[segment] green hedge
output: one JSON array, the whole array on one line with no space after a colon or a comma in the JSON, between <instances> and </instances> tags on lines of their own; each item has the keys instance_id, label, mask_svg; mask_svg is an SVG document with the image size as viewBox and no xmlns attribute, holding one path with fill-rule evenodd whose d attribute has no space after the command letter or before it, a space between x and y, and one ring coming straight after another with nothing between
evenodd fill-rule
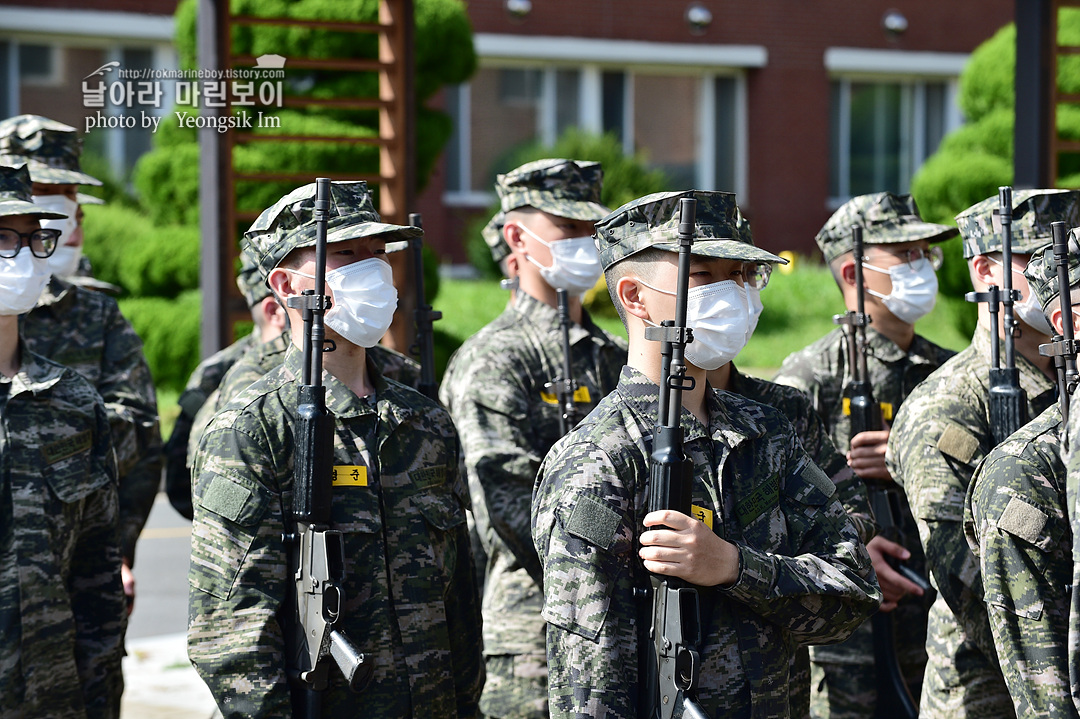
<instances>
[{"instance_id":1,"label":"green hedge","mask_svg":"<svg viewBox=\"0 0 1080 719\"><path fill-rule=\"evenodd\" d=\"M180 390L199 361L200 325L200 294L198 290L187 290L175 298L151 297L141 297L120 299L120 308L144 343L144 350L156 386L160 389Z\"/></svg>"}]
</instances>

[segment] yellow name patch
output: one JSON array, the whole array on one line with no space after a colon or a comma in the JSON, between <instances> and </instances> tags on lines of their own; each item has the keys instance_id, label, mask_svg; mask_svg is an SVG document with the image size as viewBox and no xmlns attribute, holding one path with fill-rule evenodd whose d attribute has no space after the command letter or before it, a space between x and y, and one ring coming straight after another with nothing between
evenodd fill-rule
<instances>
[{"instance_id":1,"label":"yellow name patch","mask_svg":"<svg viewBox=\"0 0 1080 719\"><path fill-rule=\"evenodd\" d=\"M711 510L695 505L691 505L691 516L705 524L710 530L713 529L713 513Z\"/></svg>"},{"instance_id":2,"label":"yellow name patch","mask_svg":"<svg viewBox=\"0 0 1080 719\"><path fill-rule=\"evenodd\" d=\"M892 421L893 415L893 406L891 403L883 402L880 405L884 421ZM845 397L842 401L842 414L846 416L850 416L850 398Z\"/></svg>"},{"instance_id":3,"label":"yellow name patch","mask_svg":"<svg viewBox=\"0 0 1080 719\"><path fill-rule=\"evenodd\" d=\"M576 403L591 403L591 397L587 386L580 386L574 391L573 400ZM558 404L557 394L545 392L541 392L541 398L545 403L552 404Z\"/></svg>"},{"instance_id":4,"label":"yellow name patch","mask_svg":"<svg viewBox=\"0 0 1080 719\"><path fill-rule=\"evenodd\" d=\"M364 466L334 466L332 486L368 486L367 468Z\"/></svg>"}]
</instances>

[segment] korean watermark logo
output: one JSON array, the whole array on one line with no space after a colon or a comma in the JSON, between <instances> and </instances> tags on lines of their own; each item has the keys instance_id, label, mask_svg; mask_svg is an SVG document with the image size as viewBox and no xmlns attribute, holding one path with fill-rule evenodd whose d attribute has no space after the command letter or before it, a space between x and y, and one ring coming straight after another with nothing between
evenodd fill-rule
<instances>
[{"instance_id":1,"label":"korean watermark logo","mask_svg":"<svg viewBox=\"0 0 1080 719\"><path fill-rule=\"evenodd\" d=\"M222 133L230 129L280 128L280 118L253 108L282 108L285 57L271 54L258 57L256 68L233 68L225 70L171 70L151 68L124 69L117 60L107 63L85 77L82 82L83 107L96 111L84 118L84 133L90 133L93 129L134 128L139 127L156 132L163 116L161 110L166 97L166 86L170 87L176 108L173 112L182 128L212 128ZM219 115L202 115L194 111L199 108L226 108L239 108L238 112Z\"/></svg>"}]
</instances>

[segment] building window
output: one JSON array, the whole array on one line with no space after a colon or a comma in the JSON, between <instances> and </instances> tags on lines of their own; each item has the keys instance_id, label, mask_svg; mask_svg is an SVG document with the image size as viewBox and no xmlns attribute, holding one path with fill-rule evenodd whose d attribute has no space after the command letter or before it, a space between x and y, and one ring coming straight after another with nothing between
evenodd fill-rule
<instances>
[{"instance_id":1,"label":"building window","mask_svg":"<svg viewBox=\"0 0 1080 719\"><path fill-rule=\"evenodd\" d=\"M470 205L485 204L497 174L511 169L514 153L527 143L553 144L567 129L577 127L592 133L613 132L627 154L641 152L650 166L667 172L672 190L692 187L738 191L745 163L739 140L743 136L744 89L741 75L719 75L701 68L667 72L618 67L538 65L530 67L481 66L469 84L447 89L446 107L456 123L446 158L448 203Z\"/></svg>"},{"instance_id":2,"label":"building window","mask_svg":"<svg viewBox=\"0 0 1080 719\"><path fill-rule=\"evenodd\" d=\"M950 126L952 99L952 84L943 80L916 80L884 81L840 78L833 81L831 87L831 134L830 195L835 206L854 196L878 191L909 192L912 177L922 164L937 148Z\"/></svg>"},{"instance_id":3,"label":"building window","mask_svg":"<svg viewBox=\"0 0 1080 719\"><path fill-rule=\"evenodd\" d=\"M52 85L59 84L61 80L58 47L50 45L19 43L18 47L19 79L22 84L35 85Z\"/></svg>"}]
</instances>

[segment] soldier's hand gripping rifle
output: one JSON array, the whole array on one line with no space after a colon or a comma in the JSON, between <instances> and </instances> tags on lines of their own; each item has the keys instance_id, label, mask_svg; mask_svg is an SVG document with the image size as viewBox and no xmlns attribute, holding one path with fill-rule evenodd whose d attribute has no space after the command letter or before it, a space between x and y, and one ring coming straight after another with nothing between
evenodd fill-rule
<instances>
[{"instance_id":1,"label":"soldier's hand gripping rifle","mask_svg":"<svg viewBox=\"0 0 1080 719\"><path fill-rule=\"evenodd\" d=\"M581 418L576 406L574 397L579 385L572 377L571 356L569 304L567 289L556 289L557 297L557 307L563 353L562 375L545 384L545 389L556 396L560 411L559 423L560 429L560 434L565 435L576 426Z\"/></svg>"},{"instance_id":2,"label":"soldier's hand gripping rifle","mask_svg":"<svg viewBox=\"0 0 1080 719\"><path fill-rule=\"evenodd\" d=\"M1053 241L1053 256L1058 279L1059 298L1063 333L1054 337L1052 342L1038 346L1041 356L1053 357L1057 376L1059 399L1063 426L1068 421L1070 397L1078 384L1077 357L1077 344L1074 338L1074 328L1072 318L1071 288L1069 278L1069 262L1070 244L1077 251L1074 240L1070 241L1064 222L1053 222L1051 226Z\"/></svg>"},{"instance_id":3,"label":"soldier's hand gripping rifle","mask_svg":"<svg viewBox=\"0 0 1080 719\"><path fill-rule=\"evenodd\" d=\"M880 404L874 398L867 366L868 347L865 329L872 319L865 313L865 297L863 283L863 227L852 226L856 296L856 311L834 316L834 322L844 327L848 342L849 362L852 379L847 383L844 394L850 409L850 437L866 431L880 431L883 427ZM872 624L877 696L874 715L876 719L917 719L918 709L902 675L896 653L894 624L891 613L876 612L871 619ZM900 499L896 489L877 481L867 482L867 490L874 515L884 537L897 543L902 540L898 524L900 513ZM888 557L888 562L893 569L925 591L930 591L929 582L894 557Z\"/></svg>"},{"instance_id":4,"label":"soldier's hand gripping rifle","mask_svg":"<svg viewBox=\"0 0 1080 719\"><path fill-rule=\"evenodd\" d=\"M293 613L286 630L287 667L290 683L294 717L321 717L322 692L328 687L329 658L334 660L352 691L361 691L371 679L373 666L335 625L346 602L342 588L344 577L344 547L341 532L330 528L332 490L334 418L326 408L322 372L322 352L333 350L333 343L325 340L324 315L331 302L323 293L326 264L326 233L330 188L330 179L318 178L315 206L316 236L316 289L288 299L289 306L302 310L304 323L304 354L295 437L296 451L290 533L284 537L289 553L294 592L286 606Z\"/></svg>"},{"instance_id":5,"label":"soldier's hand gripping rifle","mask_svg":"<svg viewBox=\"0 0 1080 719\"><path fill-rule=\"evenodd\" d=\"M414 286L416 293L416 308L414 312L416 331L416 342L412 350L418 357L421 367L421 378L418 390L430 398L438 400L438 388L435 376L433 322L442 318L442 312L433 310L426 300L423 266L423 236L418 236L409 240L413 263ZM422 229L422 219L420 213L409 213L409 225Z\"/></svg>"},{"instance_id":6,"label":"soldier's hand gripping rifle","mask_svg":"<svg viewBox=\"0 0 1080 719\"><path fill-rule=\"evenodd\" d=\"M690 259L695 228L696 198L682 198L680 202L678 275L676 293L676 318L646 329L645 338L661 342L662 363L657 424L654 430L650 467L648 512L671 509L692 517L692 463L683 451L683 432L681 427L682 391L694 389L694 378L685 376L684 348L692 339L692 332L686 325ZM648 629L648 636L641 641L639 650L643 659L639 675L640 690L639 715L642 719L671 718L677 706L682 706L684 718L703 719L707 716L695 699L701 659L696 649L700 641L700 609L697 589L683 580L652 574L651 614L643 629Z\"/></svg>"},{"instance_id":7,"label":"soldier's hand gripping rifle","mask_svg":"<svg viewBox=\"0 0 1080 719\"><path fill-rule=\"evenodd\" d=\"M964 295L968 301L989 303L992 327L991 336L991 359L989 404L991 427L995 443L1000 443L1026 423L1028 419L1026 394L1019 384L1019 372L1015 363L1015 339L1019 332L1013 310L1013 302L1019 299L1019 292L1012 289L1012 187L1002 186L999 190L999 215L1002 237L1002 254L1003 278L1001 291L995 286L990 286L986 292L971 292ZM1002 308L1002 331L1005 354L1003 367L999 358L998 309L999 302Z\"/></svg>"}]
</instances>

